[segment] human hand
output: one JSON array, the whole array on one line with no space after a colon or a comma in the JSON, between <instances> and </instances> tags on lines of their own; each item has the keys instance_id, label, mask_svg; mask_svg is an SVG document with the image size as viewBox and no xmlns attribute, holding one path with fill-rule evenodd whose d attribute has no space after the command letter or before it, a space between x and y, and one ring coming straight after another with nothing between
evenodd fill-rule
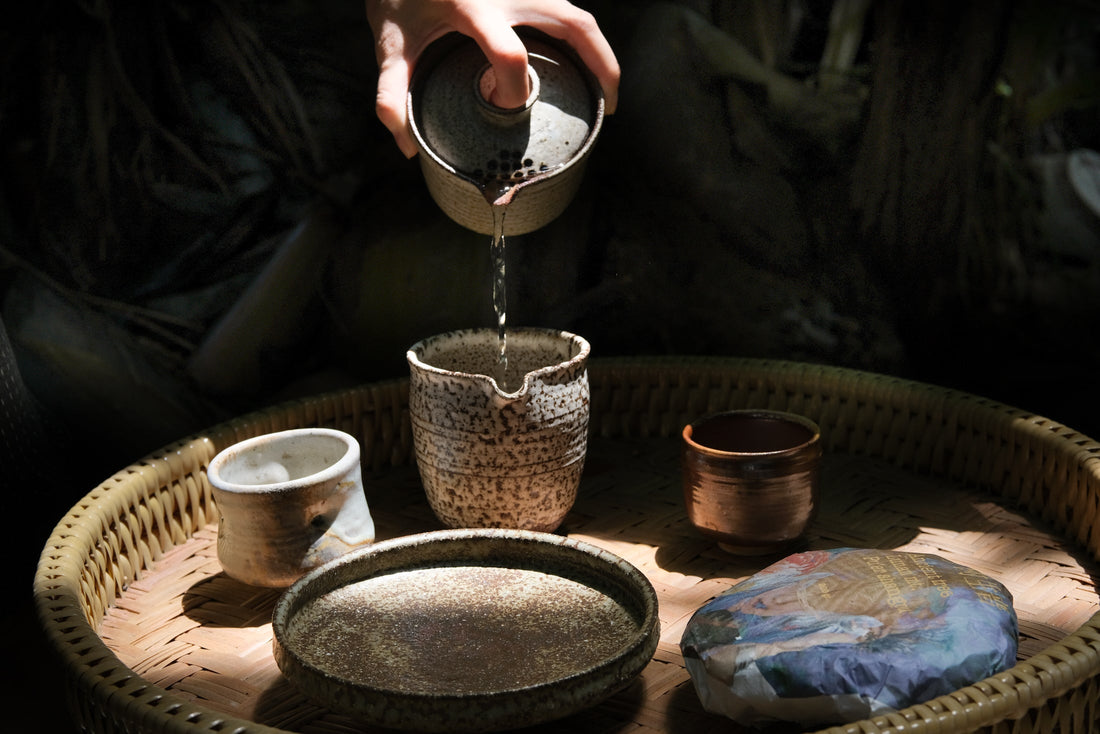
<instances>
[{"instance_id":1,"label":"human hand","mask_svg":"<svg viewBox=\"0 0 1100 734\"><path fill-rule=\"evenodd\" d=\"M430 43L449 32L456 31L474 39L494 68L496 85L488 101L501 107L510 108L523 105L530 93L526 49L513 27L522 25L535 28L570 45L600 83L604 95L606 115L613 113L616 108L620 70L615 55L591 14L574 6L566 0L365 0L367 17L375 38L375 46L379 67L376 112L382 123L391 131L400 150L408 157L416 155L417 149L408 128L406 100L415 61Z\"/></svg>"}]
</instances>

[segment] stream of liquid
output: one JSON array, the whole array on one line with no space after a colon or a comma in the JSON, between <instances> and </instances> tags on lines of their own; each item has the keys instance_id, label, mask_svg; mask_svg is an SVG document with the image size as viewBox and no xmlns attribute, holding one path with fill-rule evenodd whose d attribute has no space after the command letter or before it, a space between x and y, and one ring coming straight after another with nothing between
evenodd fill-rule
<instances>
[{"instance_id":1,"label":"stream of liquid","mask_svg":"<svg viewBox=\"0 0 1100 734\"><path fill-rule=\"evenodd\" d=\"M499 205L494 203L491 207L493 215L493 237L491 242L490 251L493 278L492 297L497 320L498 340L498 353L494 376L499 387L507 392L511 389L506 386L508 364L506 323L507 318L505 238L503 228L507 205Z\"/></svg>"}]
</instances>

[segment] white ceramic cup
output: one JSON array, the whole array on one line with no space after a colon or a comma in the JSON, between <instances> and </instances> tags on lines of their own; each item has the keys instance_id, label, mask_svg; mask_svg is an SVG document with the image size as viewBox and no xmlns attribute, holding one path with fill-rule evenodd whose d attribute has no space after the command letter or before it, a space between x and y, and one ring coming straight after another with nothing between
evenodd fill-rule
<instances>
[{"instance_id":1,"label":"white ceramic cup","mask_svg":"<svg viewBox=\"0 0 1100 734\"><path fill-rule=\"evenodd\" d=\"M227 447L211 460L207 472L219 514L218 557L226 574L245 583L267 587L286 587L310 570L374 540L375 531L362 484L359 445L354 437L337 429L303 428L261 435Z\"/></svg>"},{"instance_id":2,"label":"white ceramic cup","mask_svg":"<svg viewBox=\"0 0 1100 734\"><path fill-rule=\"evenodd\" d=\"M519 328L507 331L508 376L503 388L494 377L500 349L495 329L469 329L432 336L411 347L407 355L410 368L410 418L418 467L428 501L439 520L451 528L499 527L549 532L558 527L574 504L586 454L590 394L586 366L590 348L588 342L577 335L551 329Z\"/></svg>"}]
</instances>

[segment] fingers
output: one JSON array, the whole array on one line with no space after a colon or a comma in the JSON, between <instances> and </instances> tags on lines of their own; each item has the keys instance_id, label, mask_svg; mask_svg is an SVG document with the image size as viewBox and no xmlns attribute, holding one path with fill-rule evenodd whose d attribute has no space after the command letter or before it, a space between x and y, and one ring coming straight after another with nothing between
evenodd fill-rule
<instances>
[{"instance_id":1,"label":"fingers","mask_svg":"<svg viewBox=\"0 0 1100 734\"><path fill-rule=\"evenodd\" d=\"M510 109L520 107L524 105L531 91L526 47L513 28L508 23L495 23L495 24L471 27L466 33L477 43L493 68L495 84L487 98L489 102L501 108Z\"/></svg>"},{"instance_id":2,"label":"fingers","mask_svg":"<svg viewBox=\"0 0 1100 734\"><path fill-rule=\"evenodd\" d=\"M613 50L601 31L595 18L589 13L562 0L559 7L552 8L544 2L544 10L536 16L523 20L522 24L536 28L570 45L599 82L605 101L605 114L613 114L617 107L621 71Z\"/></svg>"},{"instance_id":3,"label":"fingers","mask_svg":"<svg viewBox=\"0 0 1100 734\"><path fill-rule=\"evenodd\" d=\"M411 75L411 67L402 56L387 57L380 66L376 97L376 114L385 127L391 132L400 151L408 158L415 156L418 150L410 132L408 124L406 101Z\"/></svg>"},{"instance_id":4,"label":"fingers","mask_svg":"<svg viewBox=\"0 0 1100 734\"><path fill-rule=\"evenodd\" d=\"M406 101L415 57L420 49L410 47L407 27L414 28L426 22L408 14L412 11L421 12L425 5L419 2L407 5L401 0L366 0L367 19L375 36L375 53L379 67L376 96L376 115L393 136L400 151L407 157L414 157L418 151L408 126Z\"/></svg>"},{"instance_id":5,"label":"fingers","mask_svg":"<svg viewBox=\"0 0 1100 734\"><path fill-rule=\"evenodd\" d=\"M604 95L606 114L613 114L617 108L619 83L621 76L620 66L610 45L599 29L594 17L582 10L580 16L575 24L566 26L566 33L560 39L570 44L584 63L590 70L599 82Z\"/></svg>"},{"instance_id":6,"label":"fingers","mask_svg":"<svg viewBox=\"0 0 1100 734\"><path fill-rule=\"evenodd\" d=\"M408 127L406 100L416 56L432 41L453 29L474 39L493 67L494 85L487 97L490 102L502 108L521 107L530 94L526 47L514 30L514 26L531 26L570 45L597 79L603 92L607 115L617 108L620 69L614 53L591 14L565 0L366 0L368 20L375 33L379 73L376 101L376 114L393 136L400 150L408 157L416 155L417 149Z\"/></svg>"},{"instance_id":7,"label":"fingers","mask_svg":"<svg viewBox=\"0 0 1100 734\"><path fill-rule=\"evenodd\" d=\"M483 1L460 7L462 11L453 18L454 30L472 38L493 68L493 87L486 99L494 105L507 109L522 107L531 93L530 78L527 73L527 49L513 27L514 21L500 9Z\"/></svg>"}]
</instances>

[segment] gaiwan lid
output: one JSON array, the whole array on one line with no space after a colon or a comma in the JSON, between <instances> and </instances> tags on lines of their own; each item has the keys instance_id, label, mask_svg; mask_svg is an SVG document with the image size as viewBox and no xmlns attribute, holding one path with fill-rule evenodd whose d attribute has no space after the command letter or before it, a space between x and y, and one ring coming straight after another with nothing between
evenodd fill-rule
<instances>
[{"instance_id":1,"label":"gaiwan lid","mask_svg":"<svg viewBox=\"0 0 1100 734\"><path fill-rule=\"evenodd\" d=\"M517 29L527 48L531 93L522 108L506 109L493 105L485 98L494 85L494 70L473 39L453 33L434 43L421 58L414 73L409 96L410 126L422 149L447 168L485 190L498 192L551 175L567 167L572 161L583 158L596 137L603 115L603 96L590 73L576 58L571 50L535 30Z\"/></svg>"}]
</instances>

